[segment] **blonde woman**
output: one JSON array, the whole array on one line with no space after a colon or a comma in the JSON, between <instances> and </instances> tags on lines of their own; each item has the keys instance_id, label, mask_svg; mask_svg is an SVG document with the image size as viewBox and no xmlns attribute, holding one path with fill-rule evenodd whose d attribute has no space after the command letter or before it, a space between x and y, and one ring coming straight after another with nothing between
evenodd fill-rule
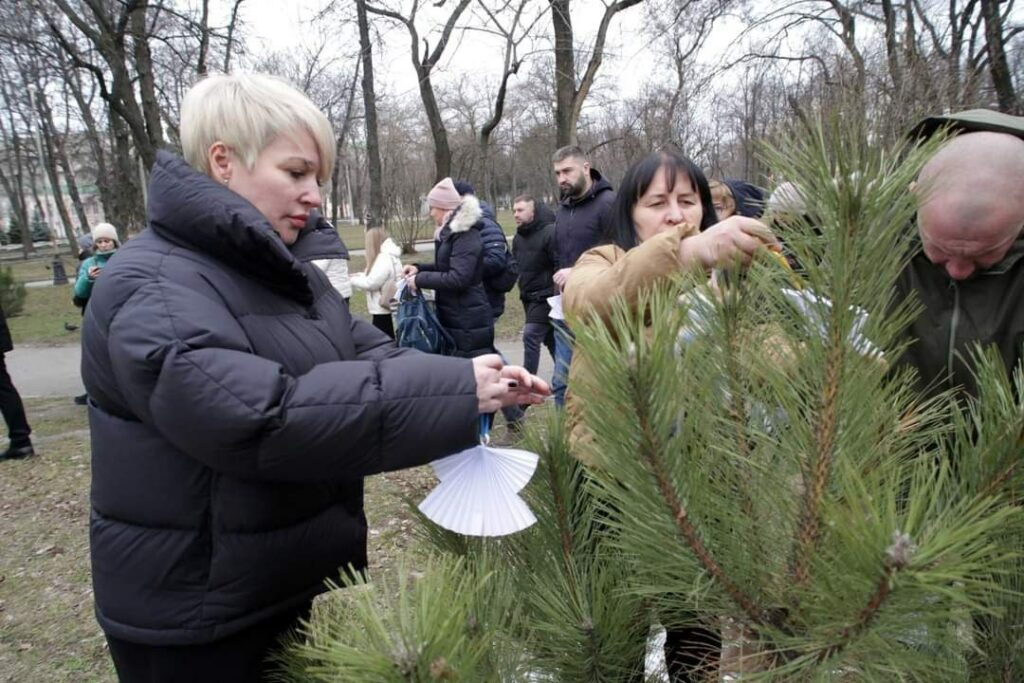
<instances>
[{"instance_id":1,"label":"blonde woman","mask_svg":"<svg viewBox=\"0 0 1024 683\"><path fill-rule=\"evenodd\" d=\"M83 324L82 362L92 436L91 555L96 612L121 681L260 681L268 676L267 654L339 572L365 569L367 527L363 509L363 475L425 463L478 442L478 415L511 403L538 402L548 387L520 368L503 367L497 355L472 360L433 356L399 348L367 322L354 318L325 275L306 260L313 254L329 258L321 232L306 226L334 165L335 138L327 118L303 94L284 81L262 74L212 75L194 86L183 99L179 128L185 160L161 151L150 173L148 228L121 248L96 283Z\"/></svg>"},{"instance_id":2,"label":"blonde woman","mask_svg":"<svg viewBox=\"0 0 1024 683\"><path fill-rule=\"evenodd\" d=\"M389 282L395 284L402 278L401 247L394 242L380 226L367 231L365 237L365 255L368 266L366 271L352 275L350 279L353 287L366 292L367 308L372 318L373 325L393 339L395 335L391 311L390 302L383 300L382 291Z\"/></svg>"}]
</instances>

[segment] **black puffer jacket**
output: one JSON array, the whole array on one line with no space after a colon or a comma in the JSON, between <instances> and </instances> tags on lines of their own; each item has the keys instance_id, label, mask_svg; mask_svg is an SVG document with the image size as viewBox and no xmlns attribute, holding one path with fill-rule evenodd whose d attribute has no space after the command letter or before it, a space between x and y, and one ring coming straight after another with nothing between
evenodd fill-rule
<instances>
[{"instance_id":1,"label":"black puffer jacket","mask_svg":"<svg viewBox=\"0 0 1024 683\"><path fill-rule=\"evenodd\" d=\"M156 645L200 644L215 641L309 600L345 565L366 565L366 523L362 507L363 475L423 463L475 443L477 404L472 366L466 360L435 357L397 348L370 324L350 317L347 306L318 269L301 262L309 233L303 233L290 250L251 203L167 153L159 154L150 179L149 229L125 245L97 283L83 325L82 376L90 397L92 472L91 554L97 617L105 632L132 642Z\"/></svg>"},{"instance_id":2,"label":"black puffer jacket","mask_svg":"<svg viewBox=\"0 0 1024 683\"><path fill-rule=\"evenodd\" d=\"M519 274L518 283L520 295L526 314L526 322L537 323L548 323L550 308L546 300L555 294L553 274L559 267L553 212L542 202L536 201L534 211L534 220L517 227L517 233L513 240L513 252L519 265Z\"/></svg>"},{"instance_id":3,"label":"black puffer jacket","mask_svg":"<svg viewBox=\"0 0 1024 683\"><path fill-rule=\"evenodd\" d=\"M581 254L601 242L604 229L604 218L615 198L615 193L612 187L596 169L590 169L590 175L592 183L590 189L581 198L566 198L561 201L556 214L556 235L560 267L564 268L573 266Z\"/></svg>"},{"instance_id":4,"label":"black puffer jacket","mask_svg":"<svg viewBox=\"0 0 1024 683\"><path fill-rule=\"evenodd\" d=\"M0 355L7 353L13 350L13 344L12 339L6 319L6 316L4 311L0 308Z\"/></svg>"},{"instance_id":5,"label":"black puffer jacket","mask_svg":"<svg viewBox=\"0 0 1024 683\"><path fill-rule=\"evenodd\" d=\"M473 357L493 352L494 320L491 307L482 283L483 253L479 224L482 215L478 199L473 195L465 195L459 208L451 215L438 236L434 264L418 264L419 272L415 279L416 287L435 290L437 311L440 321L454 339L458 355L465 357Z\"/></svg>"},{"instance_id":6,"label":"black puffer jacket","mask_svg":"<svg viewBox=\"0 0 1024 683\"><path fill-rule=\"evenodd\" d=\"M493 318L497 319L503 314L505 306L505 293L489 283L505 271L507 264L508 243L507 238L497 220L493 209L486 201L478 200L481 212L481 218L477 225L480 233L483 251L483 286L492 310Z\"/></svg>"}]
</instances>

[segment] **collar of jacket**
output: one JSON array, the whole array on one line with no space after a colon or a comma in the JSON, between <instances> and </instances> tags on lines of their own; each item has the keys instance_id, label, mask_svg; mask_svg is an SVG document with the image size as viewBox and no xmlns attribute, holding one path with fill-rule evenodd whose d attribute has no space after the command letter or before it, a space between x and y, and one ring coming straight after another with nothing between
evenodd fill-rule
<instances>
[{"instance_id":1,"label":"collar of jacket","mask_svg":"<svg viewBox=\"0 0 1024 683\"><path fill-rule=\"evenodd\" d=\"M481 219L483 215L480 203L476 196L471 194L463 195L460 206L454 210L445 227L449 229L452 233L466 232L476 224Z\"/></svg>"},{"instance_id":2,"label":"collar of jacket","mask_svg":"<svg viewBox=\"0 0 1024 683\"><path fill-rule=\"evenodd\" d=\"M525 236L532 234L547 225L555 223L555 216L551 209L543 202L536 200L534 208L534 219L530 222L517 227L517 232Z\"/></svg>"},{"instance_id":3,"label":"collar of jacket","mask_svg":"<svg viewBox=\"0 0 1024 683\"><path fill-rule=\"evenodd\" d=\"M339 259L350 260L350 255L346 246L341 239L334 226L317 212L312 215L306 226L300 233L298 238L290 250L295 258L302 262L324 259Z\"/></svg>"},{"instance_id":4,"label":"collar of jacket","mask_svg":"<svg viewBox=\"0 0 1024 683\"><path fill-rule=\"evenodd\" d=\"M563 198L560 203L564 206L569 207L578 206L592 200L599 192L610 191L613 189L608 181L604 179L600 172L595 169L590 168L590 176L592 181L590 189L581 197L577 198L573 197Z\"/></svg>"},{"instance_id":5,"label":"collar of jacket","mask_svg":"<svg viewBox=\"0 0 1024 683\"><path fill-rule=\"evenodd\" d=\"M150 173L148 221L151 228L163 238L177 245L207 254L235 269L263 282L268 288L306 305L313 304L314 296L300 262L284 243L256 207L243 197L189 166L183 159L161 150ZM309 235L303 231L295 245Z\"/></svg>"}]
</instances>

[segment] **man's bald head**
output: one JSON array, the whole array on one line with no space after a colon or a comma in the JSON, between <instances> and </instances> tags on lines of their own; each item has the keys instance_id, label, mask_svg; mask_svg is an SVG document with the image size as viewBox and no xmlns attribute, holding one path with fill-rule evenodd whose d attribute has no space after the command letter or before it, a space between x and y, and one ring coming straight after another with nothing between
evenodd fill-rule
<instances>
[{"instance_id":1,"label":"man's bald head","mask_svg":"<svg viewBox=\"0 0 1024 683\"><path fill-rule=\"evenodd\" d=\"M961 134L942 147L923 167L916 190L923 194L918 213L918 222L925 253L931 262L944 268L952 279L962 280L1001 261L1024 228L1024 140L1008 134L985 132Z\"/></svg>"}]
</instances>

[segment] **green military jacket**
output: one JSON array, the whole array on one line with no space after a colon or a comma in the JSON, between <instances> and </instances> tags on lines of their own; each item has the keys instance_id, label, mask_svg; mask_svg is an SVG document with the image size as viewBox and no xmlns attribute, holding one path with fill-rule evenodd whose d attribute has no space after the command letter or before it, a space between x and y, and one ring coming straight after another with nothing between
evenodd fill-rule
<instances>
[{"instance_id":1,"label":"green military jacket","mask_svg":"<svg viewBox=\"0 0 1024 683\"><path fill-rule=\"evenodd\" d=\"M1002 261L967 280L957 281L950 278L942 267L935 266L919 250L897 281L897 297L902 300L913 293L925 308L907 331L914 340L896 365L909 365L918 370L920 390L929 396L948 388L959 387L976 396L976 385L969 361L973 347L977 344L996 347L1010 372L1020 362L1024 343L1024 238L1018 238Z\"/></svg>"}]
</instances>

